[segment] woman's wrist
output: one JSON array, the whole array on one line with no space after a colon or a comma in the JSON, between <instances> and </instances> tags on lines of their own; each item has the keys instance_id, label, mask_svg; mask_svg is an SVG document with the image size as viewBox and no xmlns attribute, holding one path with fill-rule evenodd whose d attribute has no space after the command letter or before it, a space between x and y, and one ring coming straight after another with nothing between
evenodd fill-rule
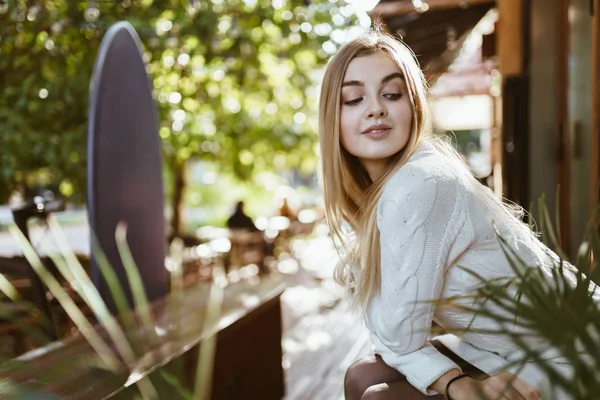
<instances>
[{"instance_id":1,"label":"woman's wrist","mask_svg":"<svg viewBox=\"0 0 600 400\"><path fill-rule=\"evenodd\" d=\"M445 394L445 389L449 381L457 376L462 375L463 371L457 368L455 368L446 372L427 388L443 395Z\"/></svg>"},{"instance_id":2,"label":"woman's wrist","mask_svg":"<svg viewBox=\"0 0 600 400\"><path fill-rule=\"evenodd\" d=\"M448 385L447 390L445 394L447 399L455 400L459 400L467 398L469 393L472 388L472 383L471 385L472 378L466 375L462 375L456 379Z\"/></svg>"}]
</instances>

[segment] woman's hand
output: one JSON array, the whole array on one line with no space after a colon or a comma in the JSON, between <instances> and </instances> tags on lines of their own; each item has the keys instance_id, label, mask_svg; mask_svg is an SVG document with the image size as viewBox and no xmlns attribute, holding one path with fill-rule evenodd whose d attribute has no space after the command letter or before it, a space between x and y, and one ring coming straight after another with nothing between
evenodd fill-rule
<instances>
[{"instance_id":1,"label":"woman's hand","mask_svg":"<svg viewBox=\"0 0 600 400\"><path fill-rule=\"evenodd\" d=\"M497 399L506 400L537 400L541 399L539 392L511 373L506 371L503 371L495 375L480 381L470 378L465 378L457 381L450 386L448 395L454 400L473 400L486 399L493 400Z\"/></svg>"}]
</instances>

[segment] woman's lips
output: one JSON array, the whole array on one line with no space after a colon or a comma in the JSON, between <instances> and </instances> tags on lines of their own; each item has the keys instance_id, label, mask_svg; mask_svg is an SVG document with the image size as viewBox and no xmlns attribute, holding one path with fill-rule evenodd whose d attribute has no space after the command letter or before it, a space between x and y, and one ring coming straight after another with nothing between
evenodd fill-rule
<instances>
[{"instance_id":1,"label":"woman's lips","mask_svg":"<svg viewBox=\"0 0 600 400\"><path fill-rule=\"evenodd\" d=\"M380 129L376 129L363 133L363 135L365 135L371 138L375 139L379 139L383 138L388 135L391 129L392 128L384 128Z\"/></svg>"}]
</instances>

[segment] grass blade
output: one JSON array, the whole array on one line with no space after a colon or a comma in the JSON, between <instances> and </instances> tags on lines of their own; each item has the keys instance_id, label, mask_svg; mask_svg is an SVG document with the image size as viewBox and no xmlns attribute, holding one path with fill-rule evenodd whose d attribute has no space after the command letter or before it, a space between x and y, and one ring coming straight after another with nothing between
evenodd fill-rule
<instances>
[{"instance_id":1,"label":"grass blade","mask_svg":"<svg viewBox=\"0 0 600 400\"><path fill-rule=\"evenodd\" d=\"M149 334L148 338L152 348L157 348L157 336L154 328L156 325L150 309L145 290L139 271L127 243L126 234L127 228L125 223L121 222L117 224L115 235L117 247L127 276L135 304L135 308L138 312L145 330Z\"/></svg>"},{"instance_id":2,"label":"grass blade","mask_svg":"<svg viewBox=\"0 0 600 400\"><path fill-rule=\"evenodd\" d=\"M555 196L555 220L557 236L557 248L562 249L562 236L560 212L560 185L557 185L557 188Z\"/></svg>"},{"instance_id":3,"label":"grass blade","mask_svg":"<svg viewBox=\"0 0 600 400\"><path fill-rule=\"evenodd\" d=\"M56 280L48 271L44 266L37 254L20 230L14 226L10 226L9 230L22 250L27 260L43 282L57 300L88 342L94 349L96 353L108 368L112 371L118 370L120 364L113 352L102 339L74 302Z\"/></svg>"},{"instance_id":4,"label":"grass blade","mask_svg":"<svg viewBox=\"0 0 600 400\"><path fill-rule=\"evenodd\" d=\"M182 266L183 242L180 238L175 238L172 242L169 251L170 272L171 282L171 288L169 298L169 309L171 314L177 317L173 319L174 325L172 330L177 336L180 331L181 321L182 316L181 311L183 300L183 270Z\"/></svg>"},{"instance_id":5,"label":"grass blade","mask_svg":"<svg viewBox=\"0 0 600 400\"><path fill-rule=\"evenodd\" d=\"M0 292L1 292L7 297L11 300L16 303L20 301L21 299L19 294L17 290L4 275L0 273Z\"/></svg>"},{"instance_id":6,"label":"grass blade","mask_svg":"<svg viewBox=\"0 0 600 400\"><path fill-rule=\"evenodd\" d=\"M73 286L93 312L96 317L106 330L120 355L131 372L131 368L136 364L136 355L120 325L115 318L110 312L106 304L102 299L97 289L76 257L69 247L66 237L63 233L58 224L54 218L49 218L48 222L52 235L62 254L62 257L55 253L47 252L63 276L67 279L67 274L74 279ZM158 398L157 393L150 381L145 378L137 382L138 387L144 398Z\"/></svg>"},{"instance_id":7,"label":"grass blade","mask_svg":"<svg viewBox=\"0 0 600 400\"><path fill-rule=\"evenodd\" d=\"M211 399L213 366L215 357L217 334L213 332L216 325L220 317L223 300L224 290L227 283L225 271L222 263L222 259L219 257L217 262L213 268L213 280L208 298L207 310L204 325L204 332L212 332L201 342L196 371L196 376L194 388L194 398L201 400L207 400Z\"/></svg>"}]
</instances>

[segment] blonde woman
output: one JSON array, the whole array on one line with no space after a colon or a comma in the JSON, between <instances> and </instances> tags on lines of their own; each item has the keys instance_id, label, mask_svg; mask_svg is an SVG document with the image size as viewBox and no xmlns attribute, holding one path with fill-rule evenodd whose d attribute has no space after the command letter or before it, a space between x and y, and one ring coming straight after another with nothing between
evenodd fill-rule
<instances>
[{"instance_id":1,"label":"blonde woman","mask_svg":"<svg viewBox=\"0 0 600 400\"><path fill-rule=\"evenodd\" d=\"M535 399L549 386L540 370L530 363L519 371L509 368L510 362L520 355L517 350L505 337L475 332L498 327L495 322L479 316L474 319L459 309L441 305L436 308L431 301L470 293L478 282L457 265L468 268L489 279L514 275L495 235L495 228L528 264L543 265L551 269L554 255L541 244L515 214L474 178L450 146L427 133L426 82L410 48L389 36L372 33L346 44L332 59L325 72L320 99L320 139L325 200L328 223L345 257L336 270L336 279L347 289L352 307L362 312L373 343L374 355L356 363L346 372L345 387L347 399L418 399L422 398L477 399L480 392L494 399L526 400ZM430 334L433 321L450 331L466 329L471 321L474 329L460 336L446 335L431 340ZM552 400L567 398L556 392Z\"/></svg>"}]
</instances>

